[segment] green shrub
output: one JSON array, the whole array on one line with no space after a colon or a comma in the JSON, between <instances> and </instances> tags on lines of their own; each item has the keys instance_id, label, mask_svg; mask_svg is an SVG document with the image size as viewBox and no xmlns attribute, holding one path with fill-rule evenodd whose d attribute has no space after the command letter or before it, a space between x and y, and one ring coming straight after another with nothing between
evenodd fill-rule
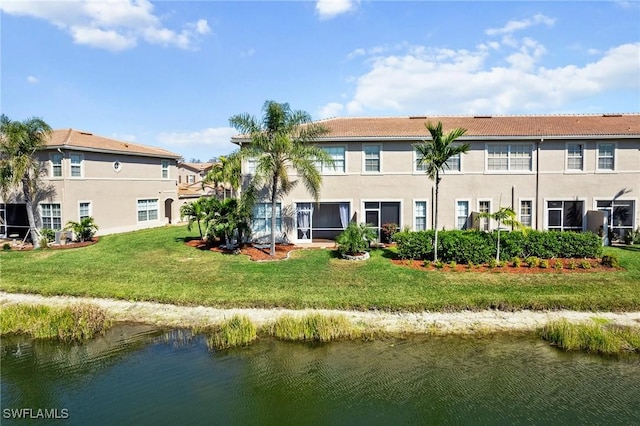
<instances>
[{"instance_id":1,"label":"green shrub","mask_svg":"<svg viewBox=\"0 0 640 426\"><path fill-rule=\"evenodd\" d=\"M402 232L398 232L393 235L393 239L397 244L397 250L398 256L402 259L429 259L433 257L433 247L434 231L424 231L410 232L404 231Z\"/></svg>"},{"instance_id":2,"label":"green shrub","mask_svg":"<svg viewBox=\"0 0 640 426\"><path fill-rule=\"evenodd\" d=\"M584 259L580 261L580 267L583 269L591 269L592 265L590 261L585 259Z\"/></svg>"},{"instance_id":3,"label":"green shrub","mask_svg":"<svg viewBox=\"0 0 640 426\"><path fill-rule=\"evenodd\" d=\"M11 250L11 244L9 243L4 243L3 246L3 251L7 251Z\"/></svg>"},{"instance_id":4,"label":"green shrub","mask_svg":"<svg viewBox=\"0 0 640 426\"><path fill-rule=\"evenodd\" d=\"M391 243L393 240L393 235L398 232L398 225L394 223L386 223L381 226L381 242L386 243Z\"/></svg>"},{"instance_id":5,"label":"green shrub","mask_svg":"<svg viewBox=\"0 0 640 426\"><path fill-rule=\"evenodd\" d=\"M564 266L562 261L558 259L558 260L555 261L553 267L555 268L553 269L559 270L563 269Z\"/></svg>"},{"instance_id":6,"label":"green shrub","mask_svg":"<svg viewBox=\"0 0 640 426\"><path fill-rule=\"evenodd\" d=\"M540 260L538 257L534 256L530 256L526 258L525 261L529 267L529 268L533 268L538 267Z\"/></svg>"},{"instance_id":7,"label":"green shrub","mask_svg":"<svg viewBox=\"0 0 640 426\"><path fill-rule=\"evenodd\" d=\"M85 217L79 222L69 221L65 229L72 230L75 236L76 241L84 242L90 240L98 229L98 226L94 223L94 219L91 217Z\"/></svg>"},{"instance_id":8,"label":"green shrub","mask_svg":"<svg viewBox=\"0 0 640 426\"><path fill-rule=\"evenodd\" d=\"M439 233L439 257L446 262L454 260L458 263L467 263L470 261L477 264L487 263L490 259L495 258L495 247L491 235L487 233L478 231L467 231L454 230L450 231L443 231Z\"/></svg>"},{"instance_id":9,"label":"green shrub","mask_svg":"<svg viewBox=\"0 0 640 426\"><path fill-rule=\"evenodd\" d=\"M455 260L451 260L449 263L449 267L452 269L455 269L457 265L457 262Z\"/></svg>"},{"instance_id":10,"label":"green shrub","mask_svg":"<svg viewBox=\"0 0 640 426\"><path fill-rule=\"evenodd\" d=\"M492 269L496 267L498 264L498 262L494 259L496 258L491 258L487 263L488 268Z\"/></svg>"},{"instance_id":11,"label":"green shrub","mask_svg":"<svg viewBox=\"0 0 640 426\"><path fill-rule=\"evenodd\" d=\"M614 255L604 255L601 260L601 265L614 268L618 268L620 265L618 258Z\"/></svg>"},{"instance_id":12,"label":"green shrub","mask_svg":"<svg viewBox=\"0 0 640 426\"><path fill-rule=\"evenodd\" d=\"M46 228L44 228L39 230L41 236L47 240L49 242L54 242L55 240L55 230Z\"/></svg>"},{"instance_id":13,"label":"green shrub","mask_svg":"<svg viewBox=\"0 0 640 426\"><path fill-rule=\"evenodd\" d=\"M522 261L520 257L513 257L512 262L513 267L520 268L522 263Z\"/></svg>"},{"instance_id":14,"label":"green shrub","mask_svg":"<svg viewBox=\"0 0 640 426\"><path fill-rule=\"evenodd\" d=\"M364 253L369 248L370 242L375 240L376 236L374 231L363 223L359 224L351 222L341 234L337 236L336 241L338 245L338 251L342 254L351 254L349 255Z\"/></svg>"},{"instance_id":15,"label":"green shrub","mask_svg":"<svg viewBox=\"0 0 640 426\"><path fill-rule=\"evenodd\" d=\"M577 268L577 265L575 261L574 260L570 260L567 265L568 269L573 270Z\"/></svg>"},{"instance_id":16,"label":"green shrub","mask_svg":"<svg viewBox=\"0 0 640 426\"><path fill-rule=\"evenodd\" d=\"M444 263L440 260L439 260L435 262L434 265L436 269L442 269L444 267Z\"/></svg>"},{"instance_id":17,"label":"green shrub","mask_svg":"<svg viewBox=\"0 0 640 426\"><path fill-rule=\"evenodd\" d=\"M547 269L549 268L550 264L548 259L542 259L541 261L540 259L539 266L540 268Z\"/></svg>"}]
</instances>

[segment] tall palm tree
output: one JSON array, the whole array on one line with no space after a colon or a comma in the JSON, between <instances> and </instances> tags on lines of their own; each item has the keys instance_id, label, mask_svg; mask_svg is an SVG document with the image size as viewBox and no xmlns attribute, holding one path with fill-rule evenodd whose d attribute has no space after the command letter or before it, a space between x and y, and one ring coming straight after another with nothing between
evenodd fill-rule
<instances>
[{"instance_id":1,"label":"tall palm tree","mask_svg":"<svg viewBox=\"0 0 640 426\"><path fill-rule=\"evenodd\" d=\"M227 156L221 156L204 178L202 182L203 185L211 183L217 188L221 185L226 189L226 184L230 185L232 192L237 190L239 188L241 180L241 160L237 151Z\"/></svg>"},{"instance_id":2,"label":"tall palm tree","mask_svg":"<svg viewBox=\"0 0 640 426\"><path fill-rule=\"evenodd\" d=\"M415 145L418 156L417 160L419 165L426 165L425 172L431 180L435 181L435 195L434 218L435 237L434 246L434 261L438 261L438 213L439 185L442 179L441 174L448 166L447 161L454 156L465 153L470 149L469 144L457 145L451 145L454 141L466 133L466 129L460 128L455 128L448 133L443 135L442 122L438 122L435 126L429 122L424 124L431 135L431 139Z\"/></svg>"},{"instance_id":3,"label":"tall palm tree","mask_svg":"<svg viewBox=\"0 0 640 426\"><path fill-rule=\"evenodd\" d=\"M35 248L39 248L39 242L37 226L35 220L33 206L33 197L36 191L42 171L40 162L35 155L36 151L43 147L47 139L51 136L52 130L50 126L40 118L32 117L21 122L10 120L4 113L0 118L0 187L4 199L12 187L20 186L26 207L31 239Z\"/></svg>"},{"instance_id":4,"label":"tall palm tree","mask_svg":"<svg viewBox=\"0 0 640 426\"><path fill-rule=\"evenodd\" d=\"M256 158L256 171L253 179L266 187L269 193L272 208L270 256L275 256L276 224L276 209L278 199L291 191L299 180L290 180L288 169L293 168L311 194L318 202L321 183L321 176L316 167L316 161L322 161L331 164L333 159L323 150L311 143L328 130L318 123L313 123L309 114L303 111L292 111L288 104L266 101L263 107L263 116L261 121L246 113L230 117L230 124L242 134L250 138L250 145L240 150L240 158Z\"/></svg>"}]
</instances>

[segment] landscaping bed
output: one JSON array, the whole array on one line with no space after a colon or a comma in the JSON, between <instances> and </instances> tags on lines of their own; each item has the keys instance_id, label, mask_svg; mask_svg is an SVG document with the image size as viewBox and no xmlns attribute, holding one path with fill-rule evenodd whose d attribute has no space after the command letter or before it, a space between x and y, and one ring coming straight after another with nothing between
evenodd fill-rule
<instances>
[{"instance_id":1,"label":"landscaping bed","mask_svg":"<svg viewBox=\"0 0 640 426\"><path fill-rule=\"evenodd\" d=\"M548 267L536 266L531 267L524 262L519 266L514 266L513 262L509 262L505 265L499 266L490 266L486 264L477 265L457 264L453 265L446 263L437 265L432 262L425 262L421 260L391 259L392 264L418 270L452 272L485 272L519 274L554 273L558 274L569 273L612 272L620 270L621 268L611 267L602 265L598 259L582 259L559 258L549 260Z\"/></svg>"},{"instance_id":2,"label":"landscaping bed","mask_svg":"<svg viewBox=\"0 0 640 426\"><path fill-rule=\"evenodd\" d=\"M225 254L245 255L249 256L251 260L256 261L280 260L288 258L290 251L302 248L291 244L276 244L276 252L274 257L270 256L270 250L269 246L264 247L263 245L258 247L252 244L242 244L238 249L229 250L216 241L213 245L204 240L197 239L185 242L189 246L203 250L207 250Z\"/></svg>"}]
</instances>

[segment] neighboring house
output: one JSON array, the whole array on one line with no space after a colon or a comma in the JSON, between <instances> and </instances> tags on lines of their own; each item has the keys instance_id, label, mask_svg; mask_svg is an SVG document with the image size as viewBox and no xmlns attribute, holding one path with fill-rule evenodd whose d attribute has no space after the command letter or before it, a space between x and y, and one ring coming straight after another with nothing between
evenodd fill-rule
<instances>
[{"instance_id":1,"label":"neighboring house","mask_svg":"<svg viewBox=\"0 0 640 426\"><path fill-rule=\"evenodd\" d=\"M366 222L377 230L385 223L395 223L401 228L416 230L433 229L434 185L418 164L414 145L430 137L424 123L442 121L445 134L457 126L468 130L457 142L470 144L469 153L450 159L440 185L439 210L439 226L449 230L476 227L491 231L497 223L475 220L474 212L494 212L501 206L511 206L517 213L517 219L531 228L542 230L601 231L608 228L619 237L640 225L638 206L640 191L640 114L607 114L600 115L401 117L389 118L337 118L320 121L330 131L316 142L334 158L334 165L318 164L323 177L319 204L315 202L301 184L283 199L276 212L278 227L292 242L301 243L319 239L333 239L344 229L349 221ZM253 225L255 235L268 234L271 214L269 203L263 202L255 207ZM243 163L243 174L250 175L255 169L255 161L249 160ZM248 143L248 139L238 136L231 139L236 144Z\"/></svg>"},{"instance_id":2,"label":"neighboring house","mask_svg":"<svg viewBox=\"0 0 640 426\"><path fill-rule=\"evenodd\" d=\"M229 184L220 183L216 186L212 183L203 184L203 180L212 169L216 163L193 163L179 162L177 166L178 170L178 192L179 200L178 209L185 204L196 200L201 197L210 197L227 198L233 195L232 190Z\"/></svg>"},{"instance_id":3,"label":"neighboring house","mask_svg":"<svg viewBox=\"0 0 640 426\"><path fill-rule=\"evenodd\" d=\"M162 149L98 136L91 133L70 129L53 131L52 135L43 148L36 153L42 165L41 185L34 201L36 218L40 227L58 230L64 228L68 221L78 221L87 216L92 216L99 227L98 235L122 232L158 226L174 222L179 218L177 184L177 162L179 155ZM26 209L18 189L0 204L0 236L19 234L22 238L27 231Z\"/></svg>"}]
</instances>

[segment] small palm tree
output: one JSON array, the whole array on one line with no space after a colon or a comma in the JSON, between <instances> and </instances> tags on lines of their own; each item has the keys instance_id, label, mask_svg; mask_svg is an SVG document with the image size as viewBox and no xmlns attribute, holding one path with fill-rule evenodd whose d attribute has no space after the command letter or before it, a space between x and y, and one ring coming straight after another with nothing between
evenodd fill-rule
<instances>
[{"instance_id":1,"label":"small palm tree","mask_svg":"<svg viewBox=\"0 0 640 426\"><path fill-rule=\"evenodd\" d=\"M363 223L359 224L351 222L341 234L337 236L336 241L338 247L338 251L342 254L354 255L364 253L369 246L371 242L377 238L376 232L370 227Z\"/></svg>"},{"instance_id":2,"label":"small palm tree","mask_svg":"<svg viewBox=\"0 0 640 426\"><path fill-rule=\"evenodd\" d=\"M256 158L256 171L253 185L263 184L267 189L270 196L272 212L276 212L278 199L292 190L299 181L289 179L289 168L293 169L316 201L318 201L322 177L316 167L316 161L322 161L332 165L332 158L322 149L311 143L328 131L323 126L312 122L309 114L303 111L292 111L287 103L279 103L267 100L262 108L264 113L261 121L247 114L236 115L230 118L231 125L244 135L249 137L251 142L239 151L239 158ZM276 214L271 215L271 232L270 255L275 256Z\"/></svg>"},{"instance_id":3,"label":"small palm tree","mask_svg":"<svg viewBox=\"0 0 640 426\"><path fill-rule=\"evenodd\" d=\"M75 236L76 241L83 242L91 239L95 233L99 228L94 222L94 219L91 217L84 217L80 222L70 221L66 225L65 229L72 230Z\"/></svg>"},{"instance_id":4,"label":"small palm tree","mask_svg":"<svg viewBox=\"0 0 640 426\"><path fill-rule=\"evenodd\" d=\"M198 200L184 204L180 207L181 221L184 217L188 217L188 223L187 228L190 232L194 222L196 222L198 226L200 236L201 240L203 238L203 234L201 226L201 222L206 216L205 205L204 207L205 201L203 198L198 199Z\"/></svg>"},{"instance_id":5,"label":"small palm tree","mask_svg":"<svg viewBox=\"0 0 640 426\"><path fill-rule=\"evenodd\" d=\"M442 178L440 175L448 166L447 161L454 156L467 152L470 148L469 144L465 144L457 146L451 145L454 141L466 133L466 129L460 128L455 128L445 135L443 134L442 123L438 122L435 126L429 122L424 124L431 135L431 140L425 141L414 146L418 154L418 165L426 165L426 173L430 179L435 182L435 195L434 218L435 237L434 246L434 261L438 261L438 213L439 185Z\"/></svg>"},{"instance_id":6,"label":"small palm tree","mask_svg":"<svg viewBox=\"0 0 640 426\"><path fill-rule=\"evenodd\" d=\"M39 247L39 237L33 209L33 197L37 190L42 172L41 164L34 154L45 145L46 140L50 137L52 130L48 124L39 118L30 118L21 122L10 120L4 113L0 118L0 188L4 199L6 195L13 187L20 186L26 207L31 239L35 249Z\"/></svg>"},{"instance_id":7,"label":"small palm tree","mask_svg":"<svg viewBox=\"0 0 640 426\"><path fill-rule=\"evenodd\" d=\"M509 226L513 228L524 228L525 226L520 222L516 218L517 216L515 211L509 207L500 207L497 211L492 213L484 212L479 214L476 220L483 218L494 220L498 221L497 236L497 242L496 261L500 261L500 240L501 224Z\"/></svg>"}]
</instances>

